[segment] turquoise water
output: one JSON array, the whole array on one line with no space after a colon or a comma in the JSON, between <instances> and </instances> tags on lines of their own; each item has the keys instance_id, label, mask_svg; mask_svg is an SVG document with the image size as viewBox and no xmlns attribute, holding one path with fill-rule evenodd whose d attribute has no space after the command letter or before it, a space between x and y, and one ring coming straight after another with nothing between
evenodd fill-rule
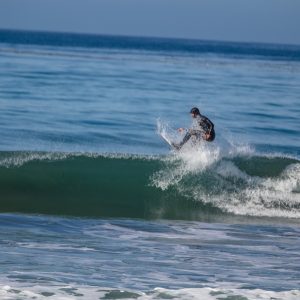
<instances>
[{"instance_id":1,"label":"turquoise water","mask_svg":"<svg viewBox=\"0 0 300 300\"><path fill-rule=\"evenodd\" d=\"M147 299L299 299L300 201L300 48L296 46L243 44L199 41L0 31L0 242L0 299ZM190 126L189 109L195 105L214 122L217 135L214 143L187 144L180 152L173 152L157 133L160 129L176 140L183 138L174 129Z\"/></svg>"}]
</instances>

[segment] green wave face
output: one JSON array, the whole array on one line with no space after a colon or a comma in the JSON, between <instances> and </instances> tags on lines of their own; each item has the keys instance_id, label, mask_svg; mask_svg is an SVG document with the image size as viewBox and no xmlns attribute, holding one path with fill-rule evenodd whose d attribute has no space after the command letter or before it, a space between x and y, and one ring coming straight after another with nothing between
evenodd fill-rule
<instances>
[{"instance_id":1,"label":"green wave face","mask_svg":"<svg viewBox=\"0 0 300 300\"><path fill-rule=\"evenodd\" d=\"M197 165L193 160L191 164L183 157L172 156L166 157L137 157L133 156L44 153L20 153L7 152L0 155L0 212L36 213L94 217L155 218L198 220L208 220L212 218L224 218L230 215L241 215L300 218L299 182L300 178L300 165L298 160L285 158L248 157L222 158L207 166Z\"/></svg>"},{"instance_id":2,"label":"green wave face","mask_svg":"<svg viewBox=\"0 0 300 300\"><path fill-rule=\"evenodd\" d=\"M167 192L153 186L150 181L151 175L162 167L162 161L142 158L118 157L97 157L39 154L18 154L10 155L6 153L2 158L2 165L0 169L0 196L1 200L0 211L5 212L37 213L82 216L113 217L156 218L192 218L194 208L201 210L203 205L199 203L188 202L173 189Z\"/></svg>"}]
</instances>

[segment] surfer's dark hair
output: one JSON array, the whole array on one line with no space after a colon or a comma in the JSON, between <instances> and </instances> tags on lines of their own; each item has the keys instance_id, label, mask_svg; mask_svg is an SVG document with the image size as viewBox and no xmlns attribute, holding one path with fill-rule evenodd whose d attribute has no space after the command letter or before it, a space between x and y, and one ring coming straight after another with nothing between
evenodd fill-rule
<instances>
[{"instance_id":1,"label":"surfer's dark hair","mask_svg":"<svg viewBox=\"0 0 300 300\"><path fill-rule=\"evenodd\" d=\"M191 114L200 115L200 112L198 108L197 107L193 107L190 112Z\"/></svg>"}]
</instances>

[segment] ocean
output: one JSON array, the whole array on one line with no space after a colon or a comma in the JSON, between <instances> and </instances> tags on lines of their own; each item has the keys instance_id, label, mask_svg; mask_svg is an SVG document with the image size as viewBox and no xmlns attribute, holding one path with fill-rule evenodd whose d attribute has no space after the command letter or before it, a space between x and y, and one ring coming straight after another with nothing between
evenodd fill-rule
<instances>
[{"instance_id":1,"label":"ocean","mask_svg":"<svg viewBox=\"0 0 300 300\"><path fill-rule=\"evenodd\" d=\"M115 36L0 30L0 299L190 299L217 300L300 299L300 46ZM187 143L179 152L171 149L159 135L160 130L176 142L184 138L176 129L191 126L190 109L195 106L215 123L216 137L214 142Z\"/></svg>"}]
</instances>

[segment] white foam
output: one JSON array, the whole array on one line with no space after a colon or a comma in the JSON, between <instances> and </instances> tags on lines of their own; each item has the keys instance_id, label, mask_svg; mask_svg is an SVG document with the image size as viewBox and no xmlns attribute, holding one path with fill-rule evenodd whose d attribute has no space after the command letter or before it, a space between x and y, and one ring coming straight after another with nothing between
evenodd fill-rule
<instances>
[{"instance_id":1,"label":"white foam","mask_svg":"<svg viewBox=\"0 0 300 300\"><path fill-rule=\"evenodd\" d=\"M221 156L220 148L218 145L206 143L199 143L196 145L191 141L184 145L180 151L175 151L164 159L165 164L165 168L159 171L153 175L152 180L153 184L159 188L163 190L167 189L171 186L177 185L186 175L191 174L195 174L199 172L202 172L211 166L219 160ZM168 137L172 140L174 140L174 137Z\"/></svg>"},{"instance_id":2,"label":"white foam","mask_svg":"<svg viewBox=\"0 0 300 300\"><path fill-rule=\"evenodd\" d=\"M48 161L59 160L67 158L67 157L71 155L67 153L49 152L12 152L8 155L4 157L0 157L0 166L9 168L10 167L19 167L31 161L37 160L38 161Z\"/></svg>"},{"instance_id":3,"label":"white foam","mask_svg":"<svg viewBox=\"0 0 300 300\"><path fill-rule=\"evenodd\" d=\"M158 288L155 291L153 298L142 298L145 299L159 299L168 296L175 297L172 299L199 299L203 300L228 299L239 299L243 297L248 300L258 300L262 299L267 300L271 299L284 300L298 300L300 296L300 290L295 290L280 292L267 291L259 289L250 290L244 289L206 288L194 288L175 290L170 290Z\"/></svg>"},{"instance_id":4,"label":"white foam","mask_svg":"<svg viewBox=\"0 0 300 300\"><path fill-rule=\"evenodd\" d=\"M92 300L95 299L137 299L141 300L162 299L177 299L190 300L194 299L209 300L234 299L261 300L269 300L273 299L280 300L300 300L300 290L293 290L274 292L276 291L268 291L260 289L246 289L219 287L186 288L180 289L174 289L156 288L151 291L146 292L120 289L116 288L116 289L78 285L69 285L65 286L61 285L53 285L47 286L35 285L30 287L14 286L14 287L7 285L0 287L0 297L4 300L21 299L19 300L36 299L69 300L80 299Z\"/></svg>"},{"instance_id":5,"label":"white foam","mask_svg":"<svg viewBox=\"0 0 300 300\"><path fill-rule=\"evenodd\" d=\"M227 203L223 203L222 206L226 211L241 215L265 216L272 217L277 217L300 218L300 193L296 191L300 184L300 164L294 164L287 167L287 169L277 178L256 179L249 176L248 180L249 184L247 188L242 190L237 194L230 196L236 201L230 201Z\"/></svg>"},{"instance_id":6,"label":"white foam","mask_svg":"<svg viewBox=\"0 0 300 300\"><path fill-rule=\"evenodd\" d=\"M172 186L178 185L184 177L188 175L201 173L212 167L223 158L231 158L240 155L252 155L254 150L248 145L237 145L230 143L223 139L220 139L220 142L208 143L203 141L197 142L192 140L192 139L184 145L180 151L175 151L164 159L165 164L165 168L154 174L152 178L152 183L157 187L163 190L165 190ZM169 125L162 122L163 121L158 121L158 132L163 132L170 140L174 140L174 134L170 133Z\"/></svg>"},{"instance_id":7,"label":"white foam","mask_svg":"<svg viewBox=\"0 0 300 300\"><path fill-rule=\"evenodd\" d=\"M50 251L53 250L69 250L86 252L89 251L96 251L95 249L88 247L73 247L69 245L65 244L46 243L32 242L18 242L16 243L19 248L38 249L46 249Z\"/></svg>"},{"instance_id":8,"label":"white foam","mask_svg":"<svg viewBox=\"0 0 300 300\"><path fill-rule=\"evenodd\" d=\"M232 159L238 156L251 159L251 157L256 156L267 158L274 157L272 154L268 155L261 155L248 145L235 144L224 139L220 138L220 142L209 143L201 142L196 145L191 142L186 144L181 151L175 152L166 158L164 168L157 172L152 177L152 181L153 185L163 190L173 187L177 189L182 195L191 195L196 200L203 202L212 204L225 212L242 215L277 217L300 218L300 163L295 163L290 165L278 176L274 178L270 177L268 178L249 175L237 167ZM160 121L158 126L168 134L167 130L162 128L169 128ZM207 176L211 176L210 182L203 183ZM201 183L201 176L206 172L204 176ZM212 184L211 188L207 185Z\"/></svg>"},{"instance_id":9,"label":"white foam","mask_svg":"<svg viewBox=\"0 0 300 300\"><path fill-rule=\"evenodd\" d=\"M278 177L274 178L263 178L248 175L240 170L232 163L228 162L223 162L217 169L218 174L227 179L232 176L235 180L227 181L227 188L223 189L222 193L210 196L205 198L204 202L209 202L220 208L224 211L238 215L262 216L273 217L296 218L300 218L300 194L298 190L300 183L300 164L295 164L288 166L284 172ZM194 197L199 200L205 197L200 188L194 188ZM241 179L245 185L241 186L237 182Z\"/></svg>"},{"instance_id":10,"label":"white foam","mask_svg":"<svg viewBox=\"0 0 300 300\"><path fill-rule=\"evenodd\" d=\"M104 153L82 152L9 152L4 156L0 157L0 166L8 168L13 167L20 167L23 165L32 161L54 161L67 159L73 157L78 157L83 156L89 158L97 158L99 157L115 159L140 159L152 161L150 160L156 160L160 159L158 156L152 155L126 154L127 153Z\"/></svg>"}]
</instances>

